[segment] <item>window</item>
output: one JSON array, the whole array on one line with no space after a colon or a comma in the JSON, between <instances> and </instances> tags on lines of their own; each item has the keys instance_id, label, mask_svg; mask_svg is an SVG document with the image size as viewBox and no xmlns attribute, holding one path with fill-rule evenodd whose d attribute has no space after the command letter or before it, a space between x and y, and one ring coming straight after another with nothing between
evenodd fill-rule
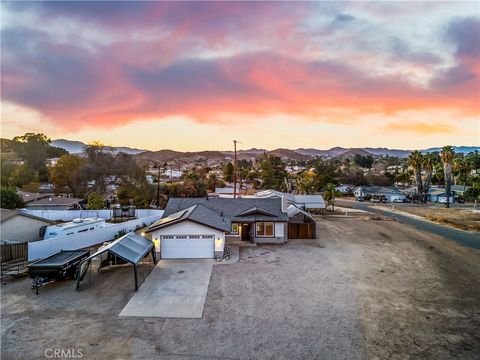
<instances>
[{"instance_id":1,"label":"window","mask_svg":"<svg viewBox=\"0 0 480 360\"><path fill-rule=\"evenodd\" d=\"M239 228L238 223L232 223L231 226L231 233L234 234L238 234L239 230Z\"/></svg>"},{"instance_id":2,"label":"window","mask_svg":"<svg viewBox=\"0 0 480 360\"><path fill-rule=\"evenodd\" d=\"M256 225L256 236L259 237L273 237L274 235L274 223L272 222L257 222Z\"/></svg>"},{"instance_id":3,"label":"window","mask_svg":"<svg viewBox=\"0 0 480 360\"><path fill-rule=\"evenodd\" d=\"M81 229L83 230L78 230L77 233L79 233L88 231L88 229Z\"/></svg>"}]
</instances>

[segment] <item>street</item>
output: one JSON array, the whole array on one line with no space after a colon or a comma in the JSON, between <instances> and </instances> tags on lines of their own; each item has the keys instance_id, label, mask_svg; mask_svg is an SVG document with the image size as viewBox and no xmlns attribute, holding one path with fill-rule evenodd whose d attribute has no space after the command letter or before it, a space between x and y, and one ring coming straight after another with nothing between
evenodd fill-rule
<instances>
[{"instance_id":1,"label":"street","mask_svg":"<svg viewBox=\"0 0 480 360\"><path fill-rule=\"evenodd\" d=\"M455 229L451 227L437 224L427 220L422 220L411 216L398 213L393 214L391 211L384 206L373 203L365 202L360 202L349 200L343 200L337 199L336 204L343 207L348 207L370 212L395 219L404 223L410 225L419 230L441 236L464 246L476 249L480 249L480 235L461 230Z\"/></svg>"}]
</instances>

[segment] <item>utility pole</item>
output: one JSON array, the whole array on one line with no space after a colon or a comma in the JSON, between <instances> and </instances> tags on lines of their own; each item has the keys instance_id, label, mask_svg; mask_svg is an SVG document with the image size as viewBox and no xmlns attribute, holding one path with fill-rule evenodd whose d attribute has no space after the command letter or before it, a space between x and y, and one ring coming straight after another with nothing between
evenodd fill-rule
<instances>
[{"instance_id":1,"label":"utility pole","mask_svg":"<svg viewBox=\"0 0 480 360\"><path fill-rule=\"evenodd\" d=\"M160 198L160 165L158 165L157 168L157 190L156 203L157 209L159 208Z\"/></svg>"},{"instance_id":2,"label":"utility pole","mask_svg":"<svg viewBox=\"0 0 480 360\"><path fill-rule=\"evenodd\" d=\"M236 150L237 140L233 140L234 146L234 199L235 199L237 194L236 193L237 174L237 152Z\"/></svg>"}]
</instances>

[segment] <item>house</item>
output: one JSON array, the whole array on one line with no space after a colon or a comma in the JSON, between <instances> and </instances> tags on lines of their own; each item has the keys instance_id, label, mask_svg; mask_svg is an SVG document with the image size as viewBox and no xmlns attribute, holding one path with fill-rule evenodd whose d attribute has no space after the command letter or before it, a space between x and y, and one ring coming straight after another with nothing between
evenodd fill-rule
<instances>
[{"instance_id":1,"label":"house","mask_svg":"<svg viewBox=\"0 0 480 360\"><path fill-rule=\"evenodd\" d=\"M17 243L41 240L41 229L53 223L42 218L26 214L23 214L13 210L1 209L0 221L1 227L1 232L0 237L1 243L10 243L12 242Z\"/></svg>"},{"instance_id":2,"label":"house","mask_svg":"<svg viewBox=\"0 0 480 360\"><path fill-rule=\"evenodd\" d=\"M452 193L457 196L463 196L465 191L466 191L470 188L469 186L459 185L451 185L451 193Z\"/></svg>"},{"instance_id":3,"label":"house","mask_svg":"<svg viewBox=\"0 0 480 360\"><path fill-rule=\"evenodd\" d=\"M26 207L29 209L41 209L48 210L46 209L57 210L67 210L71 209L80 208L80 202L84 199L69 197L47 196L48 197L43 197L26 203Z\"/></svg>"},{"instance_id":4,"label":"house","mask_svg":"<svg viewBox=\"0 0 480 360\"><path fill-rule=\"evenodd\" d=\"M445 189L440 187L431 187L427 193L427 201L432 202L446 203L447 202L447 198ZM450 195L450 203L454 203L455 201L455 197L452 193L452 195Z\"/></svg>"},{"instance_id":5,"label":"house","mask_svg":"<svg viewBox=\"0 0 480 360\"><path fill-rule=\"evenodd\" d=\"M355 189L353 193L357 199L367 197L367 196L381 198L385 198L389 202L394 202L403 201L406 197L406 195L398 189L394 188L390 188L377 186L360 186Z\"/></svg>"},{"instance_id":6,"label":"house","mask_svg":"<svg viewBox=\"0 0 480 360\"><path fill-rule=\"evenodd\" d=\"M285 200L281 198L268 198L264 199L250 198L170 198L165 209L162 219L152 224L146 232L151 234L152 238L161 254L161 258L204 258L223 257L223 252L225 241L249 241L253 243L284 243L288 240L287 231L288 217Z\"/></svg>"},{"instance_id":7,"label":"house","mask_svg":"<svg viewBox=\"0 0 480 360\"><path fill-rule=\"evenodd\" d=\"M286 198L288 204L293 204L305 210L316 210L325 208L325 203L322 195L317 194L311 195L302 195L286 193L281 192L274 190L266 190L258 192L254 195L257 198Z\"/></svg>"}]
</instances>

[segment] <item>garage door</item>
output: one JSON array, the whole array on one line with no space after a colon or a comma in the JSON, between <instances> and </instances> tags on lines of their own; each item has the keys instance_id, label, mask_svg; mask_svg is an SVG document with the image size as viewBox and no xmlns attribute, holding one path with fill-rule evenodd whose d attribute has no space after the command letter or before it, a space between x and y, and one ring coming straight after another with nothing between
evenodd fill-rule
<instances>
[{"instance_id":1,"label":"garage door","mask_svg":"<svg viewBox=\"0 0 480 360\"><path fill-rule=\"evenodd\" d=\"M214 258L214 235L163 235L161 238L161 257L165 259L186 258L184 259L193 258Z\"/></svg>"}]
</instances>

